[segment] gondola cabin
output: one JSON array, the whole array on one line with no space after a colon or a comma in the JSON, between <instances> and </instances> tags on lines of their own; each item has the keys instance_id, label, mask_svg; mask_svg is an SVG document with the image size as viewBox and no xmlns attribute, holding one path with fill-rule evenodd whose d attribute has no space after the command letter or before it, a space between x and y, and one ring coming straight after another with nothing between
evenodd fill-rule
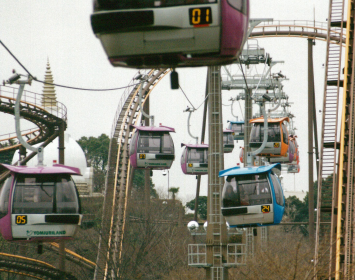
<instances>
[{"instance_id":1,"label":"gondola cabin","mask_svg":"<svg viewBox=\"0 0 355 280\"><path fill-rule=\"evenodd\" d=\"M24 241L28 242L37 241L54 241L72 238L81 222L82 218L79 198L77 190L71 175L81 175L79 168L56 164L52 166L39 166L37 167L15 166L0 164L0 171L10 171L10 176L4 183L0 190L0 232L4 239L10 241Z\"/></svg>"},{"instance_id":2,"label":"gondola cabin","mask_svg":"<svg viewBox=\"0 0 355 280\"><path fill-rule=\"evenodd\" d=\"M166 169L170 169L171 166L175 158L174 144L170 133L175 132L174 128L163 126L156 127L136 126L132 125L135 129L131 139L130 146L130 162L133 167L137 169L146 169L144 168L159 170Z\"/></svg>"},{"instance_id":3,"label":"gondola cabin","mask_svg":"<svg viewBox=\"0 0 355 280\"><path fill-rule=\"evenodd\" d=\"M176 1L170 0L142 1L128 0L124 1L100 0L94 0L94 11L91 17L91 25L94 33L101 43L110 61L113 66L136 68L147 68L199 66L229 64L236 60L243 47L248 29L249 9L249 0L239 0L235 1L225 0L182 0Z\"/></svg>"},{"instance_id":4,"label":"gondola cabin","mask_svg":"<svg viewBox=\"0 0 355 280\"><path fill-rule=\"evenodd\" d=\"M268 119L268 137L267 142L265 148L257 156L263 156L268 158L275 157L286 156L289 147L288 132L286 126L283 122L289 122L288 116L283 118L276 118ZM264 117L254 119L250 120L252 127L250 137L250 142L249 144L252 151L256 150L262 145L264 138L264 130L263 132L264 124Z\"/></svg>"},{"instance_id":5,"label":"gondola cabin","mask_svg":"<svg viewBox=\"0 0 355 280\"><path fill-rule=\"evenodd\" d=\"M275 225L280 223L283 216L285 205L285 201L282 189L281 184L276 174L281 171L281 164L273 164L268 166L250 167L243 168L235 167L218 172L220 177L226 177L222 193L222 214L231 227L249 227Z\"/></svg>"},{"instance_id":6,"label":"gondola cabin","mask_svg":"<svg viewBox=\"0 0 355 280\"><path fill-rule=\"evenodd\" d=\"M290 173L299 173L300 169L300 166L299 161L300 163L299 154L299 149L298 144L296 138L298 136L292 135L291 134L289 139L291 144L292 143L294 145L295 149L294 157L293 160L288 166L287 172Z\"/></svg>"},{"instance_id":7,"label":"gondola cabin","mask_svg":"<svg viewBox=\"0 0 355 280\"><path fill-rule=\"evenodd\" d=\"M292 164L294 163L287 165L287 173L299 173L300 171L300 165L298 164Z\"/></svg>"},{"instance_id":8,"label":"gondola cabin","mask_svg":"<svg viewBox=\"0 0 355 280\"><path fill-rule=\"evenodd\" d=\"M292 163L294 160L296 156L296 148L294 140L293 142L291 136L289 136L289 143L288 150L285 156L275 157L273 157L269 158L269 162L272 163Z\"/></svg>"},{"instance_id":9,"label":"gondola cabin","mask_svg":"<svg viewBox=\"0 0 355 280\"><path fill-rule=\"evenodd\" d=\"M223 131L223 149L224 153L231 153L233 151L234 147L234 132L232 130L226 129L224 130Z\"/></svg>"},{"instance_id":10,"label":"gondola cabin","mask_svg":"<svg viewBox=\"0 0 355 280\"><path fill-rule=\"evenodd\" d=\"M234 133L234 140L244 140L244 121L227 121L229 122L228 129L232 130Z\"/></svg>"},{"instance_id":11,"label":"gondola cabin","mask_svg":"<svg viewBox=\"0 0 355 280\"><path fill-rule=\"evenodd\" d=\"M239 154L239 159L241 163L244 163L244 147L241 147Z\"/></svg>"},{"instance_id":12,"label":"gondola cabin","mask_svg":"<svg viewBox=\"0 0 355 280\"><path fill-rule=\"evenodd\" d=\"M241 163L244 163L244 147L241 147L239 154L239 159ZM254 163L253 164L254 166L259 165L258 162L258 160L256 159L254 159Z\"/></svg>"},{"instance_id":13,"label":"gondola cabin","mask_svg":"<svg viewBox=\"0 0 355 280\"><path fill-rule=\"evenodd\" d=\"M208 144L181 144L182 147L184 147L181 157L181 167L184 174L191 175L203 175L208 174Z\"/></svg>"}]
</instances>

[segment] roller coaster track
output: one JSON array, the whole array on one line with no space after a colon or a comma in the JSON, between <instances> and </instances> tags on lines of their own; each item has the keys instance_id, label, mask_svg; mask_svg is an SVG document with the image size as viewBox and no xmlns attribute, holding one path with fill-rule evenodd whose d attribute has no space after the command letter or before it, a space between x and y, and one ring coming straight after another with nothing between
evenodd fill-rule
<instances>
[{"instance_id":1,"label":"roller coaster track","mask_svg":"<svg viewBox=\"0 0 355 280\"><path fill-rule=\"evenodd\" d=\"M36 279L51 280L76 280L77 278L70 274L59 270L55 268L55 267L44 262L33 259L10 254L0 253L0 272L6 272L19 275L26 276Z\"/></svg>"},{"instance_id":2,"label":"roller coaster track","mask_svg":"<svg viewBox=\"0 0 355 280\"><path fill-rule=\"evenodd\" d=\"M42 95L28 91L24 91L20 105L21 117L35 124L39 128L23 131L22 134L29 144L32 145L43 142L53 135L60 124L64 122L66 130L67 116L67 111L65 105L54 100L52 101L46 96L46 108L44 109L42 105ZM15 104L18 90L17 88L5 86L0 86L0 112L14 115ZM0 152L17 149L21 146L15 133L0 135Z\"/></svg>"},{"instance_id":3,"label":"roller coaster track","mask_svg":"<svg viewBox=\"0 0 355 280\"><path fill-rule=\"evenodd\" d=\"M16 274L31 277L37 279L63 279L58 277L57 278L57 274L61 275L56 268L52 265L48 263L48 259L46 259L47 263L42 261L26 257L19 255L8 254L4 253L0 253L0 263L4 259L11 257L12 263L21 263L24 261L33 263L38 269L38 274L29 274L26 265L18 266L11 265L7 266L8 262L3 262L2 267L0 264L0 280L1 278L1 272L5 272L11 274ZM65 258L70 262L80 267L85 269L93 274L96 264L89 260L66 248L65 251ZM54 242L50 243L43 243L47 250L53 252L53 257L55 254L59 255L59 244ZM22 244L22 245L28 248L25 250L32 250L35 248L32 246L26 246ZM46 275L48 272L48 266L50 271L54 276ZM17 251L18 249L15 245L12 249L12 251ZM71 280L76 278L68 274ZM57 256L52 259L57 259ZM42 268L44 265L45 269Z\"/></svg>"},{"instance_id":4,"label":"roller coaster track","mask_svg":"<svg viewBox=\"0 0 355 280\"><path fill-rule=\"evenodd\" d=\"M131 89L127 88L122 97L115 116L113 124L109 152L108 171L105 184L105 193L103 214L100 238L94 280L107 279L116 279L119 272L119 267L121 260L121 252L126 219L126 210L129 197L129 185L133 172L130 166L128 150L128 146L132 130L131 124L138 124L140 115L138 97L141 84L134 84L137 80L132 79L130 83ZM142 90L142 94L144 102L156 85L170 70L168 69L153 69L148 74L148 78L146 84Z\"/></svg>"},{"instance_id":5,"label":"roller coaster track","mask_svg":"<svg viewBox=\"0 0 355 280\"><path fill-rule=\"evenodd\" d=\"M65 249L65 258L70 261L76 264L83 266L89 270L90 270L94 271L96 264L93 262L87 259L68 249ZM44 245L49 249L56 252L58 255L59 253L59 244L54 242L52 243L45 243Z\"/></svg>"},{"instance_id":6,"label":"roller coaster track","mask_svg":"<svg viewBox=\"0 0 355 280\"><path fill-rule=\"evenodd\" d=\"M291 20L289 21L268 21L262 22L256 26L254 28L249 38L256 38L279 37L297 37L327 41L328 35L328 24L320 22L312 21L303 21ZM345 46L346 36L339 29L338 30L330 34L330 44L339 44L340 42Z\"/></svg>"}]
</instances>

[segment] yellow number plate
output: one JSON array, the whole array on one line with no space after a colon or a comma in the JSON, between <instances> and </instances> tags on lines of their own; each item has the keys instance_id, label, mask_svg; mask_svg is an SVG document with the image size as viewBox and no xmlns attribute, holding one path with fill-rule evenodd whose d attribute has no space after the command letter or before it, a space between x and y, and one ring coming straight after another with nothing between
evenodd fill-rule
<instances>
[{"instance_id":1,"label":"yellow number plate","mask_svg":"<svg viewBox=\"0 0 355 280\"><path fill-rule=\"evenodd\" d=\"M207 26L212 23L212 11L210 7L205 7L203 8L193 8L189 9L189 13L190 25L198 26L201 25Z\"/></svg>"},{"instance_id":2,"label":"yellow number plate","mask_svg":"<svg viewBox=\"0 0 355 280\"><path fill-rule=\"evenodd\" d=\"M15 216L16 222L16 224L19 225L26 225L27 223L27 215L17 215Z\"/></svg>"},{"instance_id":3,"label":"yellow number plate","mask_svg":"<svg viewBox=\"0 0 355 280\"><path fill-rule=\"evenodd\" d=\"M262 205L261 208L261 212L264 213L269 213L270 211L270 205Z\"/></svg>"}]
</instances>

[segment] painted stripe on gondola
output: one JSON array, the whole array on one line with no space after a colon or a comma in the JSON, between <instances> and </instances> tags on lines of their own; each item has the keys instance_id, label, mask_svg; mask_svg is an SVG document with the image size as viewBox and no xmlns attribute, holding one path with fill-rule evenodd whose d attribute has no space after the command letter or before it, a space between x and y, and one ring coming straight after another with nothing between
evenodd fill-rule
<instances>
[{"instance_id":1,"label":"painted stripe on gondola","mask_svg":"<svg viewBox=\"0 0 355 280\"><path fill-rule=\"evenodd\" d=\"M167 166L167 163L145 163L146 166Z\"/></svg>"}]
</instances>

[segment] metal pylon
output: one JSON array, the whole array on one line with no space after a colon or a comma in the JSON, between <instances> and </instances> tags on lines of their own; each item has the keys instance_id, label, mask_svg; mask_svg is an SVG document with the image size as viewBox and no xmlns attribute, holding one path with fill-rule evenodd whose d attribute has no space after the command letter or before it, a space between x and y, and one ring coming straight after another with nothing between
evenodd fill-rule
<instances>
[{"instance_id":1,"label":"metal pylon","mask_svg":"<svg viewBox=\"0 0 355 280\"><path fill-rule=\"evenodd\" d=\"M220 170L224 170L223 139L221 89L221 75L219 66L210 66L208 69L208 91L209 95L208 100L209 132L208 176L208 222L206 243L207 247L207 262L213 265L206 269L206 279L221 280L228 280L228 270L223 264L227 262L227 230L225 220L221 213L221 192L223 185L223 179L218 176Z\"/></svg>"}]
</instances>

